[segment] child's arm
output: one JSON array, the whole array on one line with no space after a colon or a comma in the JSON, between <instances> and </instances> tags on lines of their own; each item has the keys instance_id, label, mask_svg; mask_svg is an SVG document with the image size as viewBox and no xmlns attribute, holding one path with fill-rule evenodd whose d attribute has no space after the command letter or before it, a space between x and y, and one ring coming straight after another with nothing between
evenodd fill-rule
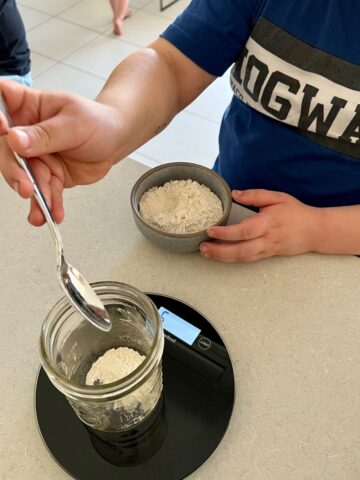
<instances>
[{"instance_id":1,"label":"child's arm","mask_svg":"<svg viewBox=\"0 0 360 480\"><path fill-rule=\"evenodd\" d=\"M351 254L360 255L360 205L339 207L319 209L319 221L314 246L314 251L319 253L342 254Z\"/></svg>"},{"instance_id":2,"label":"child's arm","mask_svg":"<svg viewBox=\"0 0 360 480\"><path fill-rule=\"evenodd\" d=\"M18 165L8 146L29 159L37 179L51 206L55 221L61 222L63 217L62 198L63 189L80 184L91 184L105 176L113 164L125 157L161 131L180 110L184 108L216 78L200 68L167 41L159 39L149 47L132 54L115 69L95 102L63 92L42 92L26 88L14 82L0 82L0 93L4 98L15 127L9 131L4 117L0 114L0 171L10 186L24 198L31 198L34 190L26 175ZM37 203L32 201L29 222L39 226L45 221Z\"/></svg>"}]
</instances>

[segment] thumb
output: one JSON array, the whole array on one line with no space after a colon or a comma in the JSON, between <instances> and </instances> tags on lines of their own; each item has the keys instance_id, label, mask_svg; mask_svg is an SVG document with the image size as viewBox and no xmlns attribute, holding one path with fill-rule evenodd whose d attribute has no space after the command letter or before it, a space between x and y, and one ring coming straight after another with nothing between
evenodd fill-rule
<instances>
[{"instance_id":1,"label":"thumb","mask_svg":"<svg viewBox=\"0 0 360 480\"><path fill-rule=\"evenodd\" d=\"M234 190L232 193L233 199L238 203L242 204L261 208L264 207L280 203L285 201L289 196L285 193L280 192L261 189L251 189L249 190L240 191Z\"/></svg>"},{"instance_id":2,"label":"thumb","mask_svg":"<svg viewBox=\"0 0 360 480\"><path fill-rule=\"evenodd\" d=\"M31 126L23 126L10 129L7 136L7 140L10 147L21 155L30 158L71 149L75 147L75 130L69 121L62 116L59 115L45 121Z\"/></svg>"}]
</instances>

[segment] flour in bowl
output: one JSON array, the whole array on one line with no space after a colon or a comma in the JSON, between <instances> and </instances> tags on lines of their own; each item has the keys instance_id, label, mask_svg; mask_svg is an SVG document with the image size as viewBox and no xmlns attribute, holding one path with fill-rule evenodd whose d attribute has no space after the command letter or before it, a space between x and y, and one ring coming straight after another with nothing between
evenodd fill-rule
<instances>
[{"instance_id":1,"label":"flour in bowl","mask_svg":"<svg viewBox=\"0 0 360 480\"><path fill-rule=\"evenodd\" d=\"M167 233L176 233L181 234L198 232L204 230L210 226L216 224L221 218L224 212L221 200L207 187L189 179L187 180L176 180L170 181L159 187L154 187L143 194L139 202L140 214L145 221L152 226Z\"/></svg>"},{"instance_id":2,"label":"flour in bowl","mask_svg":"<svg viewBox=\"0 0 360 480\"><path fill-rule=\"evenodd\" d=\"M111 383L120 380L134 371L143 361L146 358L133 349L125 347L120 347L116 349L114 348L109 350L95 361L89 371L86 378L86 385L99 385Z\"/></svg>"}]
</instances>

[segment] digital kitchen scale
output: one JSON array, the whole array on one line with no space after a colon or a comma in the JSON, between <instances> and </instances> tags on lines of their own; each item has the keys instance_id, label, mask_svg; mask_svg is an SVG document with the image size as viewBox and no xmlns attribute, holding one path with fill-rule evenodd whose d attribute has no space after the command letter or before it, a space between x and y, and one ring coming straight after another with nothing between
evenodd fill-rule
<instances>
[{"instance_id":1,"label":"digital kitchen scale","mask_svg":"<svg viewBox=\"0 0 360 480\"><path fill-rule=\"evenodd\" d=\"M36 383L35 403L38 426L43 439L50 453L58 464L72 477L79 480L179 480L187 477L204 463L219 445L227 429L233 409L235 392L234 373L228 351L217 331L203 315L191 307L176 299L164 295L148 294L158 308L163 321L165 340L163 360L163 395L154 412L137 428L120 435L92 431L79 420L66 399L50 382L45 372L41 369Z\"/></svg>"}]
</instances>

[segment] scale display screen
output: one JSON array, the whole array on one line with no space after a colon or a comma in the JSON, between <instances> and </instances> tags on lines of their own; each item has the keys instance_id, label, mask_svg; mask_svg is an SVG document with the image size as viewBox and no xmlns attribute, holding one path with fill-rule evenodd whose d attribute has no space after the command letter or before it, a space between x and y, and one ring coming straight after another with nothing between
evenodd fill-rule
<instances>
[{"instance_id":1,"label":"scale display screen","mask_svg":"<svg viewBox=\"0 0 360 480\"><path fill-rule=\"evenodd\" d=\"M190 346L192 346L201 331L200 329L194 326L177 315L167 309L160 307L159 312L163 322L163 328L168 332L172 334Z\"/></svg>"}]
</instances>

